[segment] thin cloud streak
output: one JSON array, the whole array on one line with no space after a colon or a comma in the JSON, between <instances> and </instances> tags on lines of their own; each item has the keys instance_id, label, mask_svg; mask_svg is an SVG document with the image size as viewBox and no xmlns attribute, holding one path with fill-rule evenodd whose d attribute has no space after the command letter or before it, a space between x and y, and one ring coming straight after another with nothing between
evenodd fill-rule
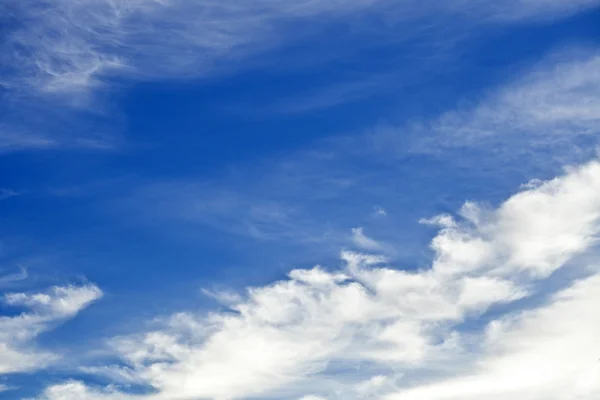
<instances>
[{"instance_id":1,"label":"thin cloud streak","mask_svg":"<svg viewBox=\"0 0 600 400\"><path fill-rule=\"evenodd\" d=\"M21 195L21 193L10 189L3 188L1 189L0 190L0 200L4 200Z\"/></svg>"},{"instance_id":2,"label":"thin cloud streak","mask_svg":"<svg viewBox=\"0 0 600 400\"><path fill-rule=\"evenodd\" d=\"M325 17L330 18L347 13L366 10L394 10L400 12L397 18L408 19L423 15L422 4L412 1L363 0L341 1L305 1L290 3L280 0L266 0L245 4L229 0L217 2L212 0L185 1L131 0L117 2L109 1L69 0L47 1L27 0L9 6L10 15L24 22L9 35L7 57L9 65L21 67L14 71L13 79L5 79L3 86L14 89L30 87L43 92L60 92L71 93L101 86L103 76L112 72L153 78L177 75L197 75L211 67L214 60L236 53L244 53L248 47L261 47L270 42L277 42L274 32L285 37L286 23L299 19ZM428 2L429 11L451 12L471 12L477 15L488 15L499 20L519 20L545 17L559 18L600 4L597 0L582 0L566 2L554 0L506 0L491 6L487 3L460 2L449 6L443 1Z\"/></svg>"},{"instance_id":3,"label":"thin cloud streak","mask_svg":"<svg viewBox=\"0 0 600 400\"><path fill-rule=\"evenodd\" d=\"M381 250L381 245L377 241L367 236L364 232L362 227L352 228L352 240L356 246L362 249L367 250Z\"/></svg>"},{"instance_id":4,"label":"thin cloud streak","mask_svg":"<svg viewBox=\"0 0 600 400\"><path fill-rule=\"evenodd\" d=\"M430 133L414 141L410 150L416 152L436 152L446 149L475 146L492 146L500 143L513 143L517 141L528 147L539 147L561 145L568 143L574 144L578 138L597 136L600 131L600 117L597 112L600 107L600 56L597 48L579 50L575 49L555 53L536 65L524 76L492 93L472 108L455 110L441 115L438 119L424 125L412 127L416 134L426 132Z\"/></svg>"},{"instance_id":5,"label":"thin cloud streak","mask_svg":"<svg viewBox=\"0 0 600 400\"><path fill-rule=\"evenodd\" d=\"M212 182L190 179L131 185L135 188L118 206L130 216L138 215L141 220L169 222L179 225L204 226L214 230L257 239L296 243L320 243L334 249L349 244L347 233L372 207L374 202L406 196L406 189L388 184L399 181L405 173L402 163L404 158L416 155L438 158L451 165L458 165L465 160L463 148L481 151L487 165L501 165L505 168L512 168L509 161L519 160L521 167L535 160L533 167L544 174L564 164L589 159L595 152L589 141L596 141L600 132L600 120L593 111L600 108L600 78L597 52L590 50L585 56L582 50L577 57L566 57L574 52L560 52L544 59L521 77L486 95L479 104L469 108L453 110L420 125L395 126L388 129L333 139L317 145L319 150L288 155L283 159L271 159L260 165L243 166L234 174L221 176ZM367 224L377 224L381 227L390 217L359 221L366 230L371 228ZM389 232L381 237L382 242L390 242L395 237ZM381 207L374 212L381 217L388 213ZM530 179L530 171L520 171L524 179ZM540 156L534 149L549 149ZM427 179L432 180L432 172L427 171Z\"/></svg>"},{"instance_id":6,"label":"thin cloud streak","mask_svg":"<svg viewBox=\"0 0 600 400\"><path fill-rule=\"evenodd\" d=\"M15 282L22 281L28 278L28 273L27 269L21 266L18 266L19 270L19 272L4 275L0 275L0 287L4 285L10 284Z\"/></svg>"},{"instance_id":7,"label":"thin cloud streak","mask_svg":"<svg viewBox=\"0 0 600 400\"><path fill-rule=\"evenodd\" d=\"M244 61L282 45L294 43L299 23L316 31L326 22L344 21L355 26L357 17L363 12L385 15L390 21L395 37L414 36L414 29L401 27L434 16L444 16L448 19L461 18L467 25L511 23L539 19L558 19L597 6L599 1L585 0L565 2L553 0L518 1L505 0L490 6L489 2L454 2L434 1L424 4L411 0L304 1L291 3L281 0L263 0L247 3L207 0L128 0L124 1L56 0L25 0L9 2L2 10L7 23L2 62L6 66L0 85L7 92L3 101L10 106L3 117L11 117L11 113L32 115L57 101L72 113L67 119L77 120L79 111L98 111L123 82L131 82L195 78L213 74L217 70L243 68ZM0 151L65 148L111 148L110 138L92 138L79 134L75 138L55 133L85 129L66 129L62 125L54 132L42 121L22 126L14 122L0 129ZM292 112L322 107L363 96L369 90L382 90L379 83L348 82L300 102L294 101L282 107ZM39 119L53 121L53 115L43 114ZM44 103L44 107L35 107L36 103ZM364 29L384 29L379 26Z\"/></svg>"}]
</instances>

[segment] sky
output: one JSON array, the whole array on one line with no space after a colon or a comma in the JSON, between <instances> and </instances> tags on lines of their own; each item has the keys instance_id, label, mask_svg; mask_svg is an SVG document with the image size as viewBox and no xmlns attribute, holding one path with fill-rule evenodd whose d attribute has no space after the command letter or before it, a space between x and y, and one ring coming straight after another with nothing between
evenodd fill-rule
<instances>
[{"instance_id":1,"label":"sky","mask_svg":"<svg viewBox=\"0 0 600 400\"><path fill-rule=\"evenodd\" d=\"M596 0L253 0L4 0L0 8L0 400L559 400L594 400L600 398L600 87L600 1Z\"/></svg>"}]
</instances>

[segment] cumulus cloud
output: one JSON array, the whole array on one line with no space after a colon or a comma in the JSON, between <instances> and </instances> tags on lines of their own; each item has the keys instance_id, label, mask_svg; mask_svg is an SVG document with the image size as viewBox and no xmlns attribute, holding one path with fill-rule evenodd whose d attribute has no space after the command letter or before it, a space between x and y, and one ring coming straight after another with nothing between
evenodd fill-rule
<instances>
[{"instance_id":1,"label":"cumulus cloud","mask_svg":"<svg viewBox=\"0 0 600 400\"><path fill-rule=\"evenodd\" d=\"M526 400L595 399L600 395L600 364L598 357L600 350L597 340L600 330L597 308L593 306L600 301L600 276L596 275L576 282L570 287L555 294L548 304L540 308L512 314L489 324L483 338L485 342L485 353L477 362L473 370L454 378L428 384L387 396L386 399L411 400L429 399L433 400L450 399L471 400L484 398L495 400L514 398Z\"/></svg>"},{"instance_id":2,"label":"cumulus cloud","mask_svg":"<svg viewBox=\"0 0 600 400\"><path fill-rule=\"evenodd\" d=\"M106 388L102 390L96 390L89 388L81 382L75 381L71 381L52 386L46 389L40 399L49 400L123 400L130 399L130 396L122 395L112 388Z\"/></svg>"},{"instance_id":3,"label":"cumulus cloud","mask_svg":"<svg viewBox=\"0 0 600 400\"><path fill-rule=\"evenodd\" d=\"M433 221L443 226L441 233L431 243L438 256L433 267L448 273L487 265L490 273L506 276L521 273L545 278L575 255L582 252L595 243L600 211L599 181L600 167L595 161L583 168L574 170L564 178L551 180L533 189L518 193L492 213L472 203L466 203L460 211L464 222L457 224L451 216L440 216Z\"/></svg>"},{"instance_id":4,"label":"cumulus cloud","mask_svg":"<svg viewBox=\"0 0 600 400\"><path fill-rule=\"evenodd\" d=\"M31 371L43 368L57 359L59 355L35 347L35 339L43 332L51 329L57 324L74 316L91 303L101 297L102 293L96 286L87 285L85 286L71 286L55 287L46 292L32 293L6 293L3 297L3 301L7 307L26 309L21 313L15 316L6 316L0 317L0 374Z\"/></svg>"},{"instance_id":5,"label":"cumulus cloud","mask_svg":"<svg viewBox=\"0 0 600 400\"><path fill-rule=\"evenodd\" d=\"M569 170L555 179L524 188L494 209L468 202L456 216L442 215L423 221L442 226L430 245L435 253L430 267L422 269L400 269L390 266L384 257L343 251L341 269L311 268L290 271L288 279L260 287L248 288L246 295L229 304L231 311L205 314L178 313L164 319L157 329L112 339L110 344L123 363L120 367L156 391L146 396L98 390L77 381L50 387L41 398L51 400L108 398L178 399L307 398L345 399L384 398L405 400L428 399L522 398L528 400L595 399L598 393L597 337L600 332L596 308L600 271L596 265L574 262L593 250L600 227L600 162L594 161ZM569 266L571 281L563 282L564 289L548 292L553 273Z\"/></svg>"}]
</instances>

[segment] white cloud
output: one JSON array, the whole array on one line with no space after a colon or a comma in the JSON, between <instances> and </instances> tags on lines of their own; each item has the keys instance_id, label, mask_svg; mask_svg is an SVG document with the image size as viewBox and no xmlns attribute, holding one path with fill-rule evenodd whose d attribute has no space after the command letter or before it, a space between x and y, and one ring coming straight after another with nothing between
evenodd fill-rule
<instances>
[{"instance_id":1,"label":"white cloud","mask_svg":"<svg viewBox=\"0 0 600 400\"><path fill-rule=\"evenodd\" d=\"M101 297L102 293L95 285L77 286L55 287L48 291L33 294L25 293L9 293L4 295L3 301L7 306L24 308L27 310L18 315L0 317L0 374L31 371L43 368L57 359L59 355L41 349L37 349L35 345L35 339L43 332L51 329L57 324L75 315L94 301Z\"/></svg>"},{"instance_id":2,"label":"white cloud","mask_svg":"<svg viewBox=\"0 0 600 400\"><path fill-rule=\"evenodd\" d=\"M381 249L381 245L375 240L365 235L362 227L352 228L352 240L357 247L366 250L377 250Z\"/></svg>"},{"instance_id":3,"label":"white cloud","mask_svg":"<svg viewBox=\"0 0 600 400\"><path fill-rule=\"evenodd\" d=\"M19 272L15 273L12 273L4 275L0 275L0 287L11 283L21 281L27 279L28 275L27 269L21 266L19 266Z\"/></svg>"},{"instance_id":4,"label":"white cloud","mask_svg":"<svg viewBox=\"0 0 600 400\"><path fill-rule=\"evenodd\" d=\"M277 26L289 19L312 17L332 12L341 12L367 6L373 2L364 0L344 1L304 1L291 3L279 0L262 0L250 3L205 0L191 1L175 0L169 1L149 0L103 1L73 0L43 1L30 0L18 3L12 13L22 24L8 36L7 46L9 61L19 66L17 74L19 80L5 80L4 86L15 89L25 84L43 92L58 93L70 93L92 89L102 84L104 77L111 72L143 78L201 74L212 67L214 60L227 58L232 53L244 53L244 48L277 41L271 31L277 30L281 36L285 32Z\"/></svg>"},{"instance_id":5,"label":"white cloud","mask_svg":"<svg viewBox=\"0 0 600 400\"><path fill-rule=\"evenodd\" d=\"M0 154L26 150L44 150L62 148L85 148L93 150L104 150L113 148L118 142L118 117L113 114L110 129L105 128L106 121L102 122L100 112L93 115L95 111L89 110L76 112L55 99L51 101L45 101L28 96L11 98L8 94L2 104L2 123L0 123ZM26 90L25 85L16 85L22 90ZM78 96L73 96L68 99L76 99ZM80 132L76 135L72 132ZM82 131L87 133L83 136ZM60 104L59 108L55 107Z\"/></svg>"},{"instance_id":6,"label":"white cloud","mask_svg":"<svg viewBox=\"0 0 600 400\"><path fill-rule=\"evenodd\" d=\"M103 390L95 390L87 387L84 383L77 381L70 381L68 382L52 386L47 388L39 399L48 400L125 400L133 397L120 394L114 389L110 387Z\"/></svg>"},{"instance_id":7,"label":"white cloud","mask_svg":"<svg viewBox=\"0 0 600 400\"><path fill-rule=\"evenodd\" d=\"M548 57L522 77L490 94L475 107L447 112L438 119L425 126L416 127L417 132L426 131L430 133L416 143L414 150L427 152L439 150L441 146L447 148L486 144L519 142L521 146L542 145L572 145L577 137L596 135L600 132L600 117L597 111L600 107L600 54L592 48L585 51L563 51ZM516 151L512 145L511 151Z\"/></svg>"},{"instance_id":8,"label":"white cloud","mask_svg":"<svg viewBox=\"0 0 600 400\"><path fill-rule=\"evenodd\" d=\"M205 295L213 298L223 305L228 306L237 304L242 302L242 297L237 293L226 289L220 290L211 290L203 288L201 292Z\"/></svg>"},{"instance_id":9,"label":"white cloud","mask_svg":"<svg viewBox=\"0 0 600 400\"><path fill-rule=\"evenodd\" d=\"M55 141L40 134L36 135L27 133L13 127L0 124L0 152L7 152L31 148L43 149L52 148L57 145Z\"/></svg>"},{"instance_id":10,"label":"white cloud","mask_svg":"<svg viewBox=\"0 0 600 400\"><path fill-rule=\"evenodd\" d=\"M405 28L406 22L416 23L433 15L455 20L460 14L460 29L475 29L482 23L500 23L564 17L599 4L597 0L559 1L555 0L480 2L429 1L426 6L416 0L357 0L347 1L307 0L292 2L281 0L261 0L252 2L201 0L99 0L23 0L4 7L8 28L4 36L2 61L6 71L0 79L0 85L7 93L3 101L3 123L0 127L0 151L16 151L25 149L74 148L106 149L115 146L114 127L109 128L93 137L80 132L99 131L96 125L90 130L84 128L80 112L95 112L95 123L101 114L98 99L118 86L114 78L124 81L142 81L162 79L187 79L239 67L243 59L294 40L299 21L308 21L316 31L322 21L338 21L344 17L356 27L354 16L365 10L389 16L391 29L381 24L372 29L390 29L389 37L414 36L414 28ZM381 90L384 85L367 81L367 83L348 82L339 87L326 90L299 108L326 106L362 96L366 90ZM56 117L56 100L60 100L64 121ZM440 29L445 39L449 36L446 29ZM440 24L434 21L425 25Z\"/></svg>"},{"instance_id":11,"label":"white cloud","mask_svg":"<svg viewBox=\"0 0 600 400\"><path fill-rule=\"evenodd\" d=\"M224 190L223 186L209 182L177 181L154 183L136 188L131 195L120 202L118 206L128 210L134 207L138 212L134 214L146 218L150 216L168 222L173 221L186 224L203 225L232 234L267 241L287 240L292 242L312 243L321 242L331 238L341 244L348 236L320 226L324 222L316 220L315 216L308 213L298 203L289 201L290 192L283 194L282 185L276 190L271 187L279 182L280 177L271 178L267 175L261 183L244 188L248 182L240 182L235 191L230 189ZM139 207L139 203L145 203L146 207ZM278 196L272 201L268 196Z\"/></svg>"},{"instance_id":12,"label":"white cloud","mask_svg":"<svg viewBox=\"0 0 600 400\"><path fill-rule=\"evenodd\" d=\"M578 0L572 1L550 0L509 0L501 2L494 6L490 6L493 10L494 19L518 21L525 18L532 19L539 19L541 20L553 18L569 16L583 10L595 7L600 5L599 0Z\"/></svg>"},{"instance_id":13,"label":"white cloud","mask_svg":"<svg viewBox=\"0 0 600 400\"><path fill-rule=\"evenodd\" d=\"M599 270L576 264L569 274L583 277L544 301L550 286L542 285L553 272L574 262L581 255L592 250L600 229L600 162L596 161L568 170L563 176L522 190L494 209L483 209L472 202L464 204L458 219L443 215L429 221L443 226L432 242L435 257L430 268L418 270L394 269L380 256L343 252L344 267L334 272L319 267L291 271L288 279L248 290L245 297L229 305L234 312L218 312L207 314L179 313L165 319L158 329L113 339L112 346L128 368L128 374L154 388L157 394L131 397L154 399L185 399L298 398L313 396L334 399L382 398L420 400L515 397L530 400L594 399L597 394L597 339L600 327L595 309L600 285ZM77 382L49 388L44 399L68 399L78 393L79 398L125 398L124 393L108 394L94 391ZM537 295L536 299L504 306ZM495 312L478 321L492 307Z\"/></svg>"},{"instance_id":14,"label":"white cloud","mask_svg":"<svg viewBox=\"0 0 600 400\"><path fill-rule=\"evenodd\" d=\"M387 212L384 208L380 206L376 206L374 209L374 216L379 217L384 217L388 216Z\"/></svg>"},{"instance_id":15,"label":"white cloud","mask_svg":"<svg viewBox=\"0 0 600 400\"><path fill-rule=\"evenodd\" d=\"M291 3L281 0L263 0L247 3L232 1L196 0L192 1L176 0L165 1L157 0L94 1L86 0L26 0L12 6L9 15L21 23L9 35L5 45L8 64L15 67L15 79L7 78L1 83L6 87L21 90L28 86L43 92L58 93L71 93L88 90L102 85L105 76L115 73L143 78L194 76L211 69L215 61L243 56L249 51L258 51L286 39L286 23L303 18L331 17L358 10L370 9L388 13L391 6L399 19L404 20L423 15L423 4L415 1L361 0L344 1L306 0ZM442 1L429 2L425 8L431 12L462 12L473 13L473 20L478 21L489 15L494 20L525 20L549 17L559 18L599 4L598 0L582 0L565 2L556 0L505 0L492 5L488 2L461 2L449 4Z\"/></svg>"},{"instance_id":16,"label":"white cloud","mask_svg":"<svg viewBox=\"0 0 600 400\"><path fill-rule=\"evenodd\" d=\"M504 181L504 174L489 173L500 167L512 181L517 175L529 180L532 168L542 175L565 163L560 156L571 162L587 159L595 148L588 142L599 138L600 126L593 110L600 109L599 55L591 50L590 55L567 58L565 53L546 59L519 78L485 97L480 105L447 113L422 128L393 129L385 133L368 133L350 136L321 145L317 151L296 153L283 158L245 166L232 173L221 174L217 180L192 179L133 184L133 191L119 206L124 207L128 218L137 217L152 223L160 222L160 229L167 223L213 229L222 233L243 235L262 240L273 240L300 245L320 243L330 252L346 244L348 226L356 226L356 216L374 203L364 200L372 193L387 209L375 208L375 215L382 216L390 211L388 217L358 222L365 225L366 233L378 228L377 237L382 245L394 243L397 226L404 210L432 204L432 194L443 196L441 183L446 181L443 169L415 171L422 178L409 177L405 184L413 188L411 193L400 185L389 185L405 174L408 164L397 158L412 153L441 153L442 163L456 171L456 166L463 164L468 172L461 171L462 176L490 177L479 184L493 186ZM476 147L477 153L464 155L463 149L470 146ZM471 167L470 162L483 163L486 167L483 171ZM416 202L407 199L421 195L430 197ZM546 154L536 146L549 146ZM385 246L386 254L399 254ZM431 189L424 183L432 181ZM353 236L360 238L357 230Z\"/></svg>"},{"instance_id":17,"label":"white cloud","mask_svg":"<svg viewBox=\"0 0 600 400\"><path fill-rule=\"evenodd\" d=\"M589 248L595 241L599 229L600 205L600 164L593 162L584 167L572 170L566 177L549 181L535 188L518 193L493 212L483 210L473 203L466 203L461 212L465 222L458 224L449 217L439 221L445 225L442 231L431 243L437 255L434 268L444 272L462 271L469 268L480 268L483 264L492 273L507 276L522 272L532 275L546 277L574 256Z\"/></svg>"},{"instance_id":18,"label":"white cloud","mask_svg":"<svg viewBox=\"0 0 600 400\"><path fill-rule=\"evenodd\" d=\"M308 396L304 396L300 399L298 400L325 400L325 398L324 397L309 395Z\"/></svg>"},{"instance_id":19,"label":"white cloud","mask_svg":"<svg viewBox=\"0 0 600 400\"><path fill-rule=\"evenodd\" d=\"M473 371L439 382L434 382L388 396L386 399L411 400L437 400L448 399L461 400L518 398L524 400L560 400L564 399L591 400L600 397L600 346L597 339L600 334L600 322L596 305L600 300L600 276L596 275L576 283L571 287L556 294L548 304L536 309L512 314L489 325L483 354L474 366Z\"/></svg>"}]
</instances>

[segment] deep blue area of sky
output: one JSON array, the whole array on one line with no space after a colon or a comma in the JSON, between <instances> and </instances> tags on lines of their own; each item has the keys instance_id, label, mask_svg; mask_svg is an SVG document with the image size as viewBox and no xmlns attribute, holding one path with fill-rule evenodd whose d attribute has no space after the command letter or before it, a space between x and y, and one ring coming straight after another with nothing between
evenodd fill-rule
<instances>
[{"instance_id":1,"label":"deep blue area of sky","mask_svg":"<svg viewBox=\"0 0 600 400\"><path fill-rule=\"evenodd\" d=\"M89 150L10 153L0 156L0 180L3 186L22 192L21 196L3 200L0 206L0 235L7 237L3 252L5 266L23 262L45 283L67 279L74 281L80 273L107 291L106 299L45 341L91 336L79 332L98 332L125 326L128 322L124 316L112 317L116 304L125 316L127 308L146 310L135 318L150 317L176 307L196 308L205 302L197 290L207 281L237 287L268 282L283 276L290 268L328 262L336 266L336 254L307 253L301 245L247 238L239 241L234 234L201 225L191 236L170 224L150 226L131 222L120 213L107 210L107 204L131 190L130 186L153 180L185 179L218 181L233 169L248 170L248 179L258 182L263 178L252 174L252 167L320 146L324 138L358 135L374 126L428 118L455 107L464 99L473 99L507 81L551 50L570 43L597 42L600 37L600 9L560 21L498 29L490 28L457 42L446 60L431 61L439 47L380 41L376 35L357 38L332 25L325 37L311 38L259 55L261 62L245 61L242 66L193 80L177 80L129 85L127 90L111 95L110 108L119 111L101 122L123 136L122 147L115 151ZM497 171L493 156L472 151L462 155L481 167L476 170L426 157L401 158L397 161L425 173L403 176L388 184L410 187L418 205L407 199L387 199L383 205L406 232L403 242L420 250L417 255L401 259L402 263L423 263L427 256L426 245L433 232L429 228L416 225L419 218L454 210L467 198L496 202L515 189L523 180L526 171L486 174L486 166ZM358 81L367 82L369 89L352 91L352 100L323 95L324 88L339 87ZM49 195L50 190L81 187L85 193L73 196ZM290 67L306 59L314 60L333 52L337 58ZM106 329L100 321L115 320L115 326ZM377 200L365 197L365 203L375 205ZM276 67L278 60L286 60L285 66ZM127 289L127 302L121 292ZM299 109L288 106L302 103ZM153 298L160 291L162 299Z\"/></svg>"},{"instance_id":2,"label":"deep blue area of sky","mask_svg":"<svg viewBox=\"0 0 600 400\"><path fill-rule=\"evenodd\" d=\"M136 84L118 96L120 113L116 115L113 129L125 131L127 144L119 152L88 151L8 154L0 158L1 179L5 186L25 191L56 186L76 186L97 181L118 179L127 176L159 178L217 176L233 165L244 165L313 146L318 140L332 136L358 134L381 122L400 123L407 118L426 118L454 107L460 100L478 95L512 77L521 65L525 67L550 49L573 41L591 41L598 37L600 10L561 21L500 30L493 29L458 43L458 50L448 64L426 66L420 65L437 49L394 43L378 43L376 38L362 37L358 47L355 37L328 35L326 41L320 36L318 50L324 53L334 50L341 55L333 62L295 69L277 69L265 64L190 82L186 80ZM123 252L139 255L146 242L141 236L138 244L129 235L127 242L117 239L128 231L116 232L114 225L97 216L90 217L83 202L65 205L65 200L33 195L4 202L1 211L7 232L37 232L39 241L51 246L54 241L79 241L92 232L95 239L83 253L89 254ZM348 102L296 112L277 109L278 103L289 98L310 102L322 87L359 78L367 80L387 73L394 82L383 86L402 88L398 90L381 89ZM300 60L304 57L315 57L315 43L309 41L265 55L269 59ZM160 248L153 246L150 258L156 262L172 260L172 253L162 257Z\"/></svg>"}]
</instances>

